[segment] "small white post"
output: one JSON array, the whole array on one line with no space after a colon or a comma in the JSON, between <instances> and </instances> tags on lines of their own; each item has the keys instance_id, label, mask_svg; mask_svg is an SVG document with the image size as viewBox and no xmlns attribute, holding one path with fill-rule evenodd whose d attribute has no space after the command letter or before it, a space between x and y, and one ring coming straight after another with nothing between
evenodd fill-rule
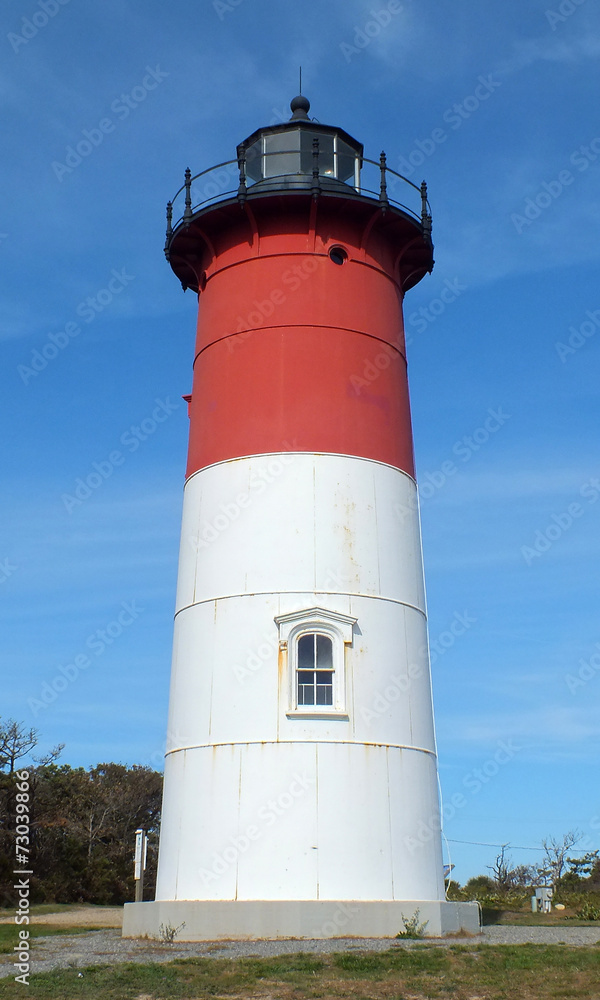
<instances>
[{"instance_id":1,"label":"small white post","mask_svg":"<svg viewBox=\"0 0 600 1000\"><path fill-rule=\"evenodd\" d=\"M143 829L139 828L136 832L134 863L135 897L135 903L143 901L143 891L144 873L146 866L147 846L148 838Z\"/></svg>"}]
</instances>

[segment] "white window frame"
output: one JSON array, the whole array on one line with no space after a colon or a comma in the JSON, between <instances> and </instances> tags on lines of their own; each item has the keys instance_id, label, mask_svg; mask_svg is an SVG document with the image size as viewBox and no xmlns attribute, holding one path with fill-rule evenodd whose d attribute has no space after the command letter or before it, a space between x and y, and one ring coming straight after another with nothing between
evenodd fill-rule
<instances>
[{"instance_id":1,"label":"white window frame","mask_svg":"<svg viewBox=\"0 0 600 1000\"><path fill-rule=\"evenodd\" d=\"M287 700L288 708L286 713L289 718L336 719L348 719L345 650L347 645L351 645L353 637L353 629L358 619L318 607L314 607L274 617L279 630L279 648L287 653ZM332 641L333 683L332 706L299 705L297 680L298 662L298 641L304 634L322 634Z\"/></svg>"}]
</instances>

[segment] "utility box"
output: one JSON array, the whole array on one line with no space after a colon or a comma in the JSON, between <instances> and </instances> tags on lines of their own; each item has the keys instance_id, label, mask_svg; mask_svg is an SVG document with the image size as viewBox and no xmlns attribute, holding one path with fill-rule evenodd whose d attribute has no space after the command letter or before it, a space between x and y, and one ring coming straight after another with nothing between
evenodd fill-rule
<instances>
[{"instance_id":1,"label":"utility box","mask_svg":"<svg viewBox=\"0 0 600 1000\"><path fill-rule=\"evenodd\" d=\"M553 894L553 887L536 887L531 898L532 912L550 913L552 905L551 902Z\"/></svg>"}]
</instances>

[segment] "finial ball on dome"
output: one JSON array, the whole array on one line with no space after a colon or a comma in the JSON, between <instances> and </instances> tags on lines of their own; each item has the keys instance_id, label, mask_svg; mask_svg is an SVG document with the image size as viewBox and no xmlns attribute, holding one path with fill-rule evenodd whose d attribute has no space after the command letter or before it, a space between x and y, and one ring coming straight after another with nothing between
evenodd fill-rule
<instances>
[{"instance_id":1,"label":"finial ball on dome","mask_svg":"<svg viewBox=\"0 0 600 1000\"><path fill-rule=\"evenodd\" d=\"M310 103L308 99L302 95L298 95L291 101L290 106L294 118L304 118L308 117L308 112L310 108Z\"/></svg>"}]
</instances>

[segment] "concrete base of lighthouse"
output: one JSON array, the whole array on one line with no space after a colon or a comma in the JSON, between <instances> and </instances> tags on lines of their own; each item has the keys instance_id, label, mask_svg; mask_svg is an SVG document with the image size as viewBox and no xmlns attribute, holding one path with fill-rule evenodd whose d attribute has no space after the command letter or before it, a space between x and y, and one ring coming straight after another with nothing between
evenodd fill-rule
<instances>
[{"instance_id":1,"label":"concrete base of lighthouse","mask_svg":"<svg viewBox=\"0 0 600 1000\"><path fill-rule=\"evenodd\" d=\"M122 937L162 938L161 928L179 928L175 940L190 941L281 939L318 939L352 937L371 938L395 938L404 928L403 918L411 919L418 909L418 922L427 924L423 935L434 938L464 932L470 934L480 934L479 907L477 903L461 903L446 901L399 900L387 901L284 900L266 901L193 901L180 900L125 904Z\"/></svg>"}]
</instances>

